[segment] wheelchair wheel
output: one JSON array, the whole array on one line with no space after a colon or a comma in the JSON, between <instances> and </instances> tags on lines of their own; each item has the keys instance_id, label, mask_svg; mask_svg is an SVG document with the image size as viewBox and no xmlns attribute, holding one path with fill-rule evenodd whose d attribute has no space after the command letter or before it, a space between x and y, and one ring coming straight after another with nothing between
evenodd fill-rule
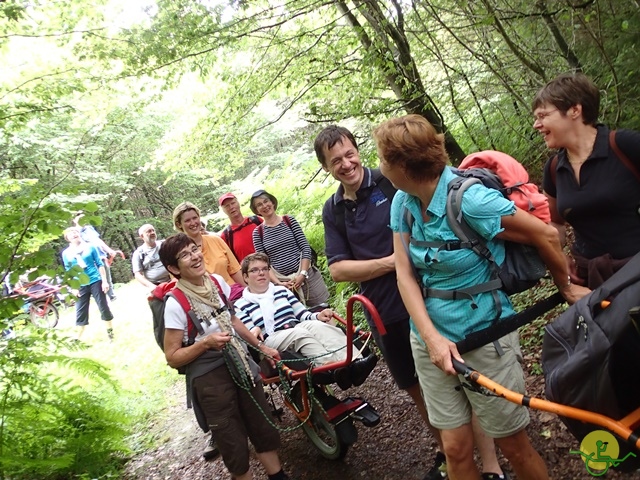
<instances>
[{"instance_id":1,"label":"wheelchair wheel","mask_svg":"<svg viewBox=\"0 0 640 480\"><path fill-rule=\"evenodd\" d=\"M345 432L345 438L341 437L340 430L326 418L317 400L311 400L311 413L308 420L302 424L302 428L309 439L318 450L322 456L330 460L339 460L343 459L349 449L349 447L355 440L348 441L348 437L352 437L353 432L350 431L355 429L350 418L343 421L350 424L341 426ZM302 409L302 393L300 389L300 383L296 383L293 388L293 398L299 409ZM327 395L319 386L318 395L325 400L320 402L326 404L324 408L329 408L332 399L337 402L335 398Z\"/></svg>"},{"instance_id":2,"label":"wheelchair wheel","mask_svg":"<svg viewBox=\"0 0 640 480\"><path fill-rule=\"evenodd\" d=\"M344 458L348 451L349 445L342 440L334 425L329 422L325 417L320 407L313 402L311 414L308 420L302 425L305 433L313 444L319 451L322 456L331 460L338 460ZM348 418L345 422L352 422Z\"/></svg>"},{"instance_id":3,"label":"wheelchair wheel","mask_svg":"<svg viewBox=\"0 0 640 480\"><path fill-rule=\"evenodd\" d=\"M38 302L32 303L29 308L29 313L31 321L34 325L40 328L53 328L57 325L59 318L59 314L56 306L43 300Z\"/></svg>"}]
</instances>

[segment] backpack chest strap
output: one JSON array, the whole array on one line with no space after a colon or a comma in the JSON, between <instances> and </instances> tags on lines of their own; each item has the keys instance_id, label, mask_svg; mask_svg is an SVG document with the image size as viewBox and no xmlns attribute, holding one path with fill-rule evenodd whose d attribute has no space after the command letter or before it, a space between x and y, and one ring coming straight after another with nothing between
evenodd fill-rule
<instances>
[{"instance_id":1,"label":"backpack chest strap","mask_svg":"<svg viewBox=\"0 0 640 480\"><path fill-rule=\"evenodd\" d=\"M448 251L453 251L463 249L473 249L477 244L477 242L471 241L466 242L458 240L444 241L446 242L438 241L424 241L418 240L411 236L410 240L410 244L418 247L431 248L435 248L439 251L443 250Z\"/></svg>"},{"instance_id":2,"label":"backpack chest strap","mask_svg":"<svg viewBox=\"0 0 640 480\"><path fill-rule=\"evenodd\" d=\"M472 301L472 308L478 308L473 299L473 296L478 294L498 290L502 285L501 279L494 279L477 285L460 289L450 290L438 289L426 287L422 287L422 294L424 298L431 297L446 300L459 300L464 299Z\"/></svg>"}]
</instances>

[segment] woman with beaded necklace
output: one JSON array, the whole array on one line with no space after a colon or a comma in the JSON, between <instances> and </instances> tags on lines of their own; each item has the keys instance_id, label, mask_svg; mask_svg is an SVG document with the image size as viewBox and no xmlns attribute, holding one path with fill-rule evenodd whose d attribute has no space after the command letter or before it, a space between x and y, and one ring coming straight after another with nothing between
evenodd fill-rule
<instances>
[{"instance_id":1,"label":"woman with beaded necklace","mask_svg":"<svg viewBox=\"0 0 640 480\"><path fill-rule=\"evenodd\" d=\"M276 449L280 446L279 434L267 419L271 411L266 401L257 365L249 358L245 342L272 358L279 358L278 352L259 341L229 309L219 290L228 298L231 289L220 276L207 274L201 250L193 239L182 232L166 239L160 248L160 258L166 269L178 279L176 286L186 297L191 307L191 313L197 316L204 330L191 342L189 338L189 321L186 313L175 298L170 297L166 300L164 316L165 324L164 350L168 364L174 368L185 367L187 382L197 420L203 429L212 431L225 464L234 479L245 480L253 478L249 463L248 437L253 445L257 456L271 480L289 480L282 468Z\"/></svg>"}]
</instances>

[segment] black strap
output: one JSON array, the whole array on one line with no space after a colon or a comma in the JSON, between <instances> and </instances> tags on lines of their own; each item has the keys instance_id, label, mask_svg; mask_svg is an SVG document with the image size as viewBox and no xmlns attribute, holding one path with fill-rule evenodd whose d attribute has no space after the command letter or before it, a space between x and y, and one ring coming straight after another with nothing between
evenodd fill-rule
<instances>
[{"instance_id":1,"label":"black strap","mask_svg":"<svg viewBox=\"0 0 640 480\"><path fill-rule=\"evenodd\" d=\"M611 129L609 136L609 143L612 149L619 159L634 175L639 182L640 180L640 173L634 164L630 161L628 157L618 146L616 140L616 131Z\"/></svg>"},{"instance_id":2,"label":"black strap","mask_svg":"<svg viewBox=\"0 0 640 480\"><path fill-rule=\"evenodd\" d=\"M556 306L564 302L564 297L557 291L556 293L540 301L521 312L513 316L493 324L486 328L468 335L462 340L456 343L459 354L464 354L488 344L496 341L511 332L541 316Z\"/></svg>"}]
</instances>

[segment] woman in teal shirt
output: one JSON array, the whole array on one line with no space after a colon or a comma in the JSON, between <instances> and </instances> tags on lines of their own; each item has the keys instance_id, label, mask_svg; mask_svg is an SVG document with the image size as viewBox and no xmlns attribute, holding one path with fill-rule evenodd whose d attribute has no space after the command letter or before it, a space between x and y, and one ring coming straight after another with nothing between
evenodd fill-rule
<instances>
[{"instance_id":1,"label":"woman in teal shirt","mask_svg":"<svg viewBox=\"0 0 640 480\"><path fill-rule=\"evenodd\" d=\"M448 158L444 148L444 139L427 120L415 114L386 121L374 131L381 171L399 190L392 203L391 227L394 232L394 251L399 289L411 318L413 355L431 423L441 430L449 475L453 478L475 479L480 478L473 459L473 438L471 426L471 410L475 412L484 431L494 439L513 467L519 479L547 479L548 475L544 462L530 444L525 428L529 422L528 410L497 397L489 397L461 388L462 380L455 373L451 357L467 362L494 380L513 390L524 392L524 376L518 360L519 349L517 333L510 334L499 340L500 347L490 344L461 356L456 349L455 342L491 324L499 313L491 292L476 294L473 298L445 299L429 297L425 299L413 273L404 245L408 248L423 286L444 290L454 290L480 284L490 279L489 265L471 250L461 249L449 251L410 244L410 235L418 240L444 242L457 239L446 220L447 185L454 175L447 167ZM469 225L488 241L488 246L499 263L505 258L502 240L518 241L536 246L564 297L571 303L587 293L587 289L573 285L568 280L568 272L556 230L552 227L516 207L497 191L475 184L464 195L461 208ZM510 316L514 311L507 295L499 291L500 319ZM414 220L410 228L403 213L405 207L410 211Z\"/></svg>"},{"instance_id":2,"label":"woman in teal shirt","mask_svg":"<svg viewBox=\"0 0 640 480\"><path fill-rule=\"evenodd\" d=\"M96 300L102 319L105 323L109 340L112 341L114 337L112 326L113 315L109 307L106 297L106 292L110 289L107 281L105 268L96 247L83 241L78 227L72 227L65 230L64 237L69 243L69 247L63 251L62 257L65 269L69 270L76 265L80 266L88 278L88 282L81 284L76 303L76 314L77 338L80 338L89 320L89 305L91 296Z\"/></svg>"}]
</instances>

